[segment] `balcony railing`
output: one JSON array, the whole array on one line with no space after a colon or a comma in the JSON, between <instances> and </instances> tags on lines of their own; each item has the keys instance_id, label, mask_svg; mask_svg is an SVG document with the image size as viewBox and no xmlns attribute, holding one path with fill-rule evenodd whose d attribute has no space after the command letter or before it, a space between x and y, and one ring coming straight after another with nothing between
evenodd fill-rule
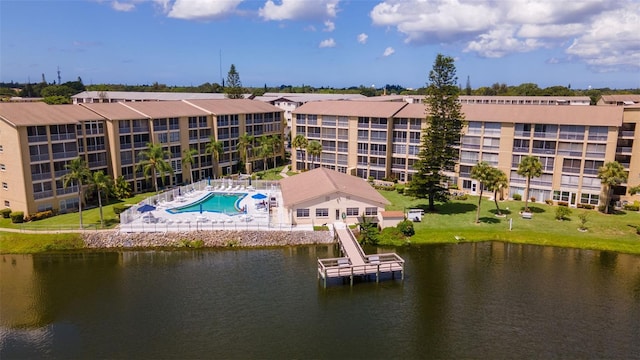
<instances>
[{"instance_id":1,"label":"balcony railing","mask_svg":"<svg viewBox=\"0 0 640 360\"><path fill-rule=\"evenodd\" d=\"M572 167L563 167L562 170L563 172L570 173L580 173L580 168Z\"/></svg>"},{"instance_id":2,"label":"balcony railing","mask_svg":"<svg viewBox=\"0 0 640 360\"><path fill-rule=\"evenodd\" d=\"M76 137L75 133L61 133L57 134L51 134L51 141L70 140L74 140L77 138Z\"/></svg>"},{"instance_id":3,"label":"balcony railing","mask_svg":"<svg viewBox=\"0 0 640 360\"><path fill-rule=\"evenodd\" d=\"M531 132L529 131L515 131L514 136L519 137L524 137L529 138L531 134Z\"/></svg>"},{"instance_id":4,"label":"balcony railing","mask_svg":"<svg viewBox=\"0 0 640 360\"><path fill-rule=\"evenodd\" d=\"M632 147L617 147L616 150L617 153L631 153L632 149Z\"/></svg>"},{"instance_id":5,"label":"balcony railing","mask_svg":"<svg viewBox=\"0 0 640 360\"><path fill-rule=\"evenodd\" d=\"M58 170L54 172L55 178L58 178L63 176L69 173L69 171L68 169L64 169L62 170Z\"/></svg>"},{"instance_id":6,"label":"balcony railing","mask_svg":"<svg viewBox=\"0 0 640 360\"><path fill-rule=\"evenodd\" d=\"M462 143L460 147L463 149L480 149L480 145L478 144L466 144Z\"/></svg>"},{"instance_id":7,"label":"balcony railing","mask_svg":"<svg viewBox=\"0 0 640 360\"><path fill-rule=\"evenodd\" d=\"M622 130L624 131L620 131L619 134L620 137L634 137L634 135L635 131L631 130L632 131L626 130Z\"/></svg>"},{"instance_id":8,"label":"balcony railing","mask_svg":"<svg viewBox=\"0 0 640 360\"><path fill-rule=\"evenodd\" d=\"M74 158L76 158L78 155L77 151L69 151L67 152L54 152L52 153L53 157L53 159Z\"/></svg>"},{"instance_id":9,"label":"balcony railing","mask_svg":"<svg viewBox=\"0 0 640 360\"><path fill-rule=\"evenodd\" d=\"M33 195L35 200L46 198L53 197L53 190L47 190L49 191L35 192Z\"/></svg>"},{"instance_id":10,"label":"balcony railing","mask_svg":"<svg viewBox=\"0 0 640 360\"><path fill-rule=\"evenodd\" d=\"M529 151L529 148L527 147L513 147L513 152L526 153L530 152Z\"/></svg>"},{"instance_id":11,"label":"balcony railing","mask_svg":"<svg viewBox=\"0 0 640 360\"><path fill-rule=\"evenodd\" d=\"M47 136L45 135L31 135L33 136L28 136L28 141L29 143L40 142L47 142Z\"/></svg>"},{"instance_id":12,"label":"balcony railing","mask_svg":"<svg viewBox=\"0 0 640 360\"><path fill-rule=\"evenodd\" d=\"M559 135L559 139L568 140L584 140L584 134L580 134L562 133L562 131Z\"/></svg>"},{"instance_id":13,"label":"balcony railing","mask_svg":"<svg viewBox=\"0 0 640 360\"><path fill-rule=\"evenodd\" d=\"M533 148L532 151L533 153L540 154L548 154L552 155L555 154L555 149L549 149Z\"/></svg>"},{"instance_id":14,"label":"balcony railing","mask_svg":"<svg viewBox=\"0 0 640 360\"><path fill-rule=\"evenodd\" d=\"M107 161L105 160L101 160L99 161L89 162L88 164L89 168L92 168L103 167L107 165Z\"/></svg>"},{"instance_id":15,"label":"balcony railing","mask_svg":"<svg viewBox=\"0 0 640 360\"><path fill-rule=\"evenodd\" d=\"M30 158L31 162L45 161L49 160L49 154L39 154L37 155L31 155Z\"/></svg>"},{"instance_id":16,"label":"balcony railing","mask_svg":"<svg viewBox=\"0 0 640 360\"><path fill-rule=\"evenodd\" d=\"M608 137L607 135L588 135L588 140L595 141L607 141Z\"/></svg>"},{"instance_id":17,"label":"balcony railing","mask_svg":"<svg viewBox=\"0 0 640 360\"><path fill-rule=\"evenodd\" d=\"M57 195L60 195L77 193L78 189L78 187L76 186L67 186L69 187L57 188L56 191Z\"/></svg>"},{"instance_id":18,"label":"balcony railing","mask_svg":"<svg viewBox=\"0 0 640 360\"><path fill-rule=\"evenodd\" d=\"M559 155L569 156L576 157L581 157L583 153L581 152L583 151L578 151L562 150L558 150L557 153Z\"/></svg>"},{"instance_id":19,"label":"balcony railing","mask_svg":"<svg viewBox=\"0 0 640 360\"><path fill-rule=\"evenodd\" d=\"M48 180L51 179L51 172L46 172L48 173L32 173L32 175L31 176L33 181L41 180L46 179Z\"/></svg>"},{"instance_id":20,"label":"balcony railing","mask_svg":"<svg viewBox=\"0 0 640 360\"><path fill-rule=\"evenodd\" d=\"M534 137L539 138L556 138L557 135L554 131L553 133L549 132L534 132Z\"/></svg>"}]
</instances>

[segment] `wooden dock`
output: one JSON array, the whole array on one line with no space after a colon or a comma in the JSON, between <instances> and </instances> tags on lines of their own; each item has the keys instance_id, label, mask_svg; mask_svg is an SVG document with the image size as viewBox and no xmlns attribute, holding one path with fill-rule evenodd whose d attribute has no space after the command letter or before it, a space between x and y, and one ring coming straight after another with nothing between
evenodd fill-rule
<instances>
[{"instance_id":1,"label":"wooden dock","mask_svg":"<svg viewBox=\"0 0 640 360\"><path fill-rule=\"evenodd\" d=\"M334 278L349 278L351 287L353 284L354 277L366 278L375 275L376 282L379 282L381 274L391 274L393 278L398 271L404 281L404 261L401 257L394 253L374 254L366 255L352 232L348 227L342 228L338 228L334 227L334 231L344 257L323 259L318 259L318 279L322 279L325 287L327 283L327 279Z\"/></svg>"}]
</instances>

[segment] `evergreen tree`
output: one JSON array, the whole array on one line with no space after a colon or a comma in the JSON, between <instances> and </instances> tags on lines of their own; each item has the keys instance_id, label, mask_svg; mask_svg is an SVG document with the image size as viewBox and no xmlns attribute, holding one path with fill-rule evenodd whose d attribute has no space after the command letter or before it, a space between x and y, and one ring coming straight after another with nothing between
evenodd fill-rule
<instances>
[{"instance_id":1,"label":"evergreen tree","mask_svg":"<svg viewBox=\"0 0 640 360\"><path fill-rule=\"evenodd\" d=\"M240 99L244 98L242 85L240 79L239 73L237 72L234 64L232 64L228 73L227 79L227 83L224 89L226 97L230 99Z\"/></svg>"},{"instance_id":2,"label":"evergreen tree","mask_svg":"<svg viewBox=\"0 0 640 360\"><path fill-rule=\"evenodd\" d=\"M459 155L456 146L459 144L463 125L464 116L461 111L461 106L457 101L460 90L457 85L456 71L453 58L438 54L429 75L430 82L427 88L425 102L427 106L427 128L422 137L422 142L418 160L414 166L417 171L409 185L409 193L419 198L428 198L429 210L435 211L435 201L447 202L448 198L448 192L444 185L448 181L444 171L452 170Z\"/></svg>"}]
</instances>

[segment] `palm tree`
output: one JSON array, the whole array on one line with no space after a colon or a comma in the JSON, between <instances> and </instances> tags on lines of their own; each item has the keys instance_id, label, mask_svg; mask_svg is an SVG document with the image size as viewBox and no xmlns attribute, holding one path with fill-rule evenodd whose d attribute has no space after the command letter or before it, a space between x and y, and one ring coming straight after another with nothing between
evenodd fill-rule
<instances>
[{"instance_id":1,"label":"palm tree","mask_svg":"<svg viewBox=\"0 0 640 360\"><path fill-rule=\"evenodd\" d=\"M311 166L311 170L315 168L315 159L321 155L322 151L322 144L319 142L315 140L309 142L306 148L307 155L308 154L311 158L312 162Z\"/></svg>"},{"instance_id":2,"label":"palm tree","mask_svg":"<svg viewBox=\"0 0 640 360\"><path fill-rule=\"evenodd\" d=\"M139 156L141 160L136 167L137 171L142 170L146 180L151 177L154 183L154 188L157 194L159 191L157 178L158 172L162 178L168 173L173 174L173 170L170 165L171 164L164 159L170 158L171 154L168 150L164 150L160 144L147 143L147 148L140 153Z\"/></svg>"},{"instance_id":3,"label":"palm tree","mask_svg":"<svg viewBox=\"0 0 640 360\"><path fill-rule=\"evenodd\" d=\"M526 177L526 182L525 205L525 212L529 212L528 203L529 199L530 181L532 177L538 177L542 175L542 165L538 157L533 156L529 155L522 158L520 163L518 167L517 174L521 175Z\"/></svg>"},{"instance_id":4,"label":"palm tree","mask_svg":"<svg viewBox=\"0 0 640 360\"><path fill-rule=\"evenodd\" d=\"M124 177L125 176L118 176L120 177L116 178L114 182L112 187L114 196L119 199L123 199L127 198L131 196L130 186L129 184Z\"/></svg>"},{"instance_id":5,"label":"palm tree","mask_svg":"<svg viewBox=\"0 0 640 360\"><path fill-rule=\"evenodd\" d=\"M479 224L479 217L483 192L483 190L486 184L491 182L491 178L493 174L493 167L486 162L482 161L472 168L470 173L470 177L478 181L479 185L480 192L479 196L475 222Z\"/></svg>"},{"instance_id":6,"label":"palm tree","mask_svg":"<svg viewBox=\"0 0 640 360\"><path fill-rule=\"evenodd\" d=\"M101 196L103 192L106 194L111 186L111 179L102 171L98 171L92 173L88 178L88 183L97 193L99 208L101 226L104 227L104 222L102 204Z\"/></svg>"},{"instance_id":7,"label":"palm tree","mask_svg":"<svg viewBox=\"0 0 640 360\"><path fill-rule=\"evenodd\" d=\"M277 155L282 148L283 144L282 140L279 135L275 134L272 134L270 138L271 144L271 148L274 158L274 168L277 167Z\"/></svg>"},{"instance_id":8,"label":"palm tree","mask_svg":"<svg viewBox=\"0 0 640 360\"><path fill-rule=\"evenodd\" d=\"M628 175L625 171L623 166L616 161L608 162L598 169L598 173L597 177L601 180L602 185L605 187L607 196L606 198L605 213L609 213L609 207L612 197L614 187L618 186L627 180Z\"/></svg>"},{"instance_id":9,"label":"palm tree","mask_svg":"<svg viewBox=\"0 0 640 360\"><path fill-rule=\"evenodd\" d=\"M299 134L294 137L294 138L292 142L292 146L297 149L301 151L306 148L308 144L308 140L307 139L304 135L300 134ZM306 160L305 162L303 157L302 161L303 159L305 166L305 170L306 168ZM298 160L297 158L296 156L296 160Z\"/></svg>"},{"instance_id":10,"label":"palm tree","mask_svg":"<svg viewBox=\"0 0 640 360\"><path fill-rule=\"evenodd\" d=\"M195 157L199 154L198 150L193 148L188 148L190 149L185 149L183 152L182 162L185 167L189 170L190 183L193 183L193 173L192 169L193 165L196 161Z\"/></svg>"},{"instance_id":11,"label":"palm tree","mask_svg":"<svg viewBox=\"0 0 640 360\"><path fill-rule=\"evenodd\" d=\"M498 192L507 187L508 187L508 180L507 176L503 171L496 168L492 168L493 175L490 177L490 181L486 184L487 189L494 192L494 200L496 207L497 211L497 215L502 215L501 211L498 204Z\"/></svg>"},{"instance_id":12,"label":"palm tree","mask_svg":"<svg viewBox=\"0 0 640 360\"><path fill-rule=\"evenodd\" d=\"M270 136L264 135L257 139L259 143L258 148L258 152L263 161L263 171L266 171L267 165L267 160L269 156L273 153L273 144Z\"/></svg>"},{"instance_id":13,"label":"palm tree","mask_svg":"<svg viewBox=\"0 0 640 360\"><path fill-rule=\"evenodd\" d=\"M75 182L78 187L78 192L80 224L80 228L83 229L82 209L83 195L83 184L90 176L90 170L82 159L79 157L72 160L64 166L69 172L62 177L63 185L65 188Z\"/></svg>"},{"instance_id":14,"label":"palm tree","mask_svg":"<svg viewBox=\"0 0 640 360\"><path fill-rule=\"evenodd\" d=\"M254 136L248 133L244 133L244 134L240 136L238 140L237 147L240 157L244 161L245 167L245 173L250 174L252 168L249 163L248 159L249 151L253 146Z\"/></svg>"},{"instance_id":15,"label":"palm tree","mask_svg":"<svg viewBox=\"0 0 640 360\"><path fill-rule=\"evenodd\" d=\"M217 141L214 136L210 136L209 141L206 146L205 151L206 154L211 154L214 161L214 173L217 178L218 176L219 162L222 155L224 151L223 143L221 141Z\"/></svg>"}]
</instances>

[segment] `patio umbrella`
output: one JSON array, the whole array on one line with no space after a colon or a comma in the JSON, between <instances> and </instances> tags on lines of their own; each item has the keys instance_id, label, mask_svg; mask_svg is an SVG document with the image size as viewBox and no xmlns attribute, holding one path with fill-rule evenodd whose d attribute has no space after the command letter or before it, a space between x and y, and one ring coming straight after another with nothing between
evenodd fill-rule
<instances>
[{"instance_id":1,"label":"patio umbrella","mask_svg":"<svg viewBox=\"0 0 640 360\"><path fill-rule=\"evenodd\" d=\"M156 210L156 207L148 204L145 204L141 206L136 210L142 213L148 212Z\"/></svg>"},{"instance_id":2,"label":"patio umbrella","mask_svg":"<svg viewBox=\"0 0 640 360\"><path fill-rule=\"evenodd\" d=\"M252 196L253 200L254 199L260 200L268 198L267 197L267 196L261 193L257 193Z\"/></svg>"},{"instance_id":3,"label":"patio umbrella","mask_svg":"<svg viewBox=\"0 0 640 360\"><path fill-rule=\"evenodd\" d=\"M199 205L199 211L201 215L203 212L203 207L201 202Z\"/></svg>"}]
</instances>

